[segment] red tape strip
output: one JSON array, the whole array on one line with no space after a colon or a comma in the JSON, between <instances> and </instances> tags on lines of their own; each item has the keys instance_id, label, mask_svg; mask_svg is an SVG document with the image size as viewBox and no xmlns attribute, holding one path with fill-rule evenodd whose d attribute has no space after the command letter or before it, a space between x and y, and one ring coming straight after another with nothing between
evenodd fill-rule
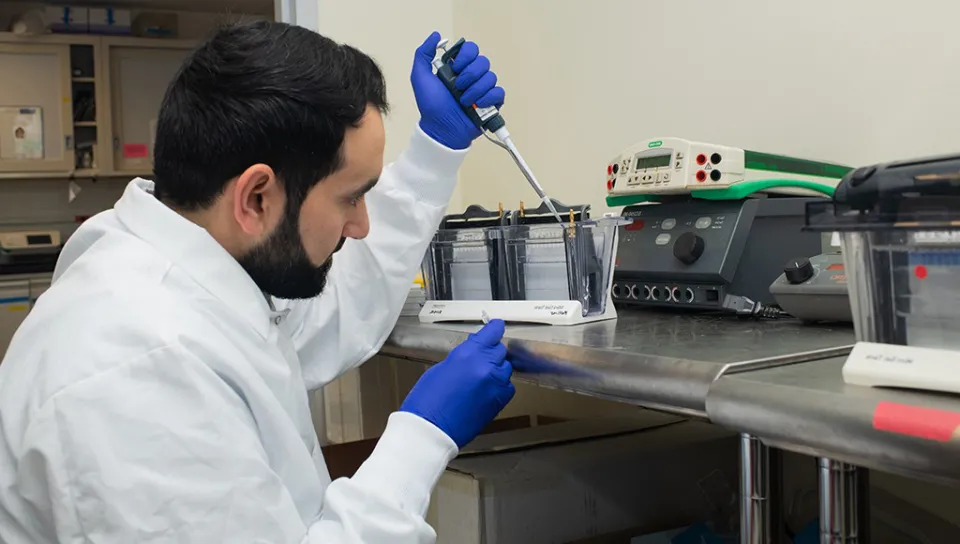
<instances>
[{"instance_id":1,"label":"red tape strip","mask_svg":"<svg viewBox=\"0 0 960 544\"><path fill-rule=\"evenodd\" d=\"M873 423L874 429L905 435L944 442L950 441L954 432L960 425L960 413L952 412L936 409L924 408L888 402L880 402L874 412Z\"/></svg>"}]
</instances>

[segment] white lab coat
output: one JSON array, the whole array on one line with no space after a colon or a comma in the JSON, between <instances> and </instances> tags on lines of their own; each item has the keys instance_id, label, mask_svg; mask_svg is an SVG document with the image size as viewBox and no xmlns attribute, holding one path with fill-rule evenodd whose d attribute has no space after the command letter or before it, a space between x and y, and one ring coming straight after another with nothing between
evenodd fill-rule
<instances>
[{"instance_id":1,"label":"white lab coat","mask_svg":"<svg viewBox=\"0 0 960 544\"><path fill-rule=\"evenodd\" d=\"M202 229L166 208L149 193L153 183L138 179L130 183L115 207L85 222L65 245L52 283L15 336L0 369L0 542L9 544L63 542L130 543L279 543L432 542L436 533L423 521L431 490L457 449L453 441L429 422L408 413L393 413L375 451L352 478L330 482L308 409L307 389L320 386L375 354L392 329L428 243L446 209L465 152L442 147L417 129L403 155L384 170L378 185L367 197L372 227L365 241L348 240L334 259L326 290L319 299L301 302L275 301L275 310L233 258Z\"/></svg>"}]
</instances>

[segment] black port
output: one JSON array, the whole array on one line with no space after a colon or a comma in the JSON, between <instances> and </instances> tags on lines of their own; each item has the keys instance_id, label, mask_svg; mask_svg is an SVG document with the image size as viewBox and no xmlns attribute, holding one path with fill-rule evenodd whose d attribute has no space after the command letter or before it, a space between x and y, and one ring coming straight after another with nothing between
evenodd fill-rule
<instances>
[{"instance_id":1,"label":"black port","mask_svg":"<svg viewBox=\"0 0 960 544\"><path fill-rule=\"evenodd\" d=\"M651 290L649 286L644 286L643 289L643 299L645 300L650 298L651 296Z\"/></svg>"},{"instance_id":2,"label":"black port","mask_svg":"<svg viewBox=\"0 0 960 544\"><path fill-rule=\"evenodd\" d=\"M692 303L693 302L695 298L695 294L692 288L688 288L685 290L684 297L684 301L688 303Z\"/></svg>"},{"instance_id":3,"label":"black port","mask_svg":"<svg viewBox=\"0 0 960 544\"><path fill-rule=\"evenodd\" d=\"M715 302L719 300L719 291L714 289L710 289L705 292L706 301L711 302Z\"/></svg>"},{"instance_id":4,"label":"black port","mask_svg":"<svg viewBox=\"0 0 960 544\"><path fill-rule=\"evenodd\" d=\"M712 181L719 181L721 178L721 172L715 169L710 173L710 177Z\"/></svg>"},{"instance_id":5,"label":"black port","mask_svg":"<svg viewBox=\"0 0 960 544\"><path fill-rule=\"evenodd\" d=\"M659 300L660 298L660 288L658 287L653 287L651 290L651 296L652 300Z\"/></svg>"},{"instance_id":6,"label":"black port","mask_svg":"<svg viewBox=\"0 0 960 544\"><path fill-rule=\"evenodd\" d=\"M722 159L721 155L718 153L713 153L710 158L711 162L715 165L720 163Z\"/></svg>"},{"instance_id":7,"label":"black port","mask_svg":"<svg viewBox=\"0 0 960 544\"><path fill-rule=\"evenodd\" d=\"M622 293L620 287L617 283L612 286L612 293L614 298L621 298Z\"/></svg>"},{"instance_id":8,"label":"black port","mask_svg":"<svg viewBox=\"0 0 960 544\"><path fill-rule=\"evenodd\" d=\"M614 164L612 170L613 174L617 174L619 170L619 166L618 164Z\"/></svg>"}]
</instances>

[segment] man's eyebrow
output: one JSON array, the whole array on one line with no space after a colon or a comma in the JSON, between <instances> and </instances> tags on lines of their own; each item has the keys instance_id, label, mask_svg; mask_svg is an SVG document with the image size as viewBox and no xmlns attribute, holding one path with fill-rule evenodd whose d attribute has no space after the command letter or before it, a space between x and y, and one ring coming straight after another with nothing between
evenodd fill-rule
<instances>
[{"instance_id":1,"label":"man's eyebrow","mask_svg":"<svg viewBox=\"0 0 960 544\"><path fill-rule=\"evenodd\" d=\"M357 199L363 196L377 185L379 178L375 178L370 180L364 185L350 195L352 198Z\"/></svg>"}]
</instances>

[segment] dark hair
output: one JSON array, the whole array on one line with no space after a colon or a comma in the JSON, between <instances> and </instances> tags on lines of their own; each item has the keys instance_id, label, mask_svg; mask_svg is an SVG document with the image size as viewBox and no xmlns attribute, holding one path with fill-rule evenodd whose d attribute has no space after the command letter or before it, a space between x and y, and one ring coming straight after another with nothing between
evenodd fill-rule
<instances>
[{"instance_id":1,"label":"dark hair","mask_svg":"<svg viewBox=\"0 0 960 544\"><path fill-rule=\"evenodd\" d=\"M340 44L304 28L281 23L263 21L224 27L191 53L167 89L158 116L154 155L155 191L158 198L179 209L192 210L208 207L221 195L227 182L255 163L271 165L285 188L289 203L298 209L310 188L342 166L341 148L346 128L357 125L370 104L385 113L388 108L383 74L373 59L354 48Z\"/></svg>"}]
</instances>

